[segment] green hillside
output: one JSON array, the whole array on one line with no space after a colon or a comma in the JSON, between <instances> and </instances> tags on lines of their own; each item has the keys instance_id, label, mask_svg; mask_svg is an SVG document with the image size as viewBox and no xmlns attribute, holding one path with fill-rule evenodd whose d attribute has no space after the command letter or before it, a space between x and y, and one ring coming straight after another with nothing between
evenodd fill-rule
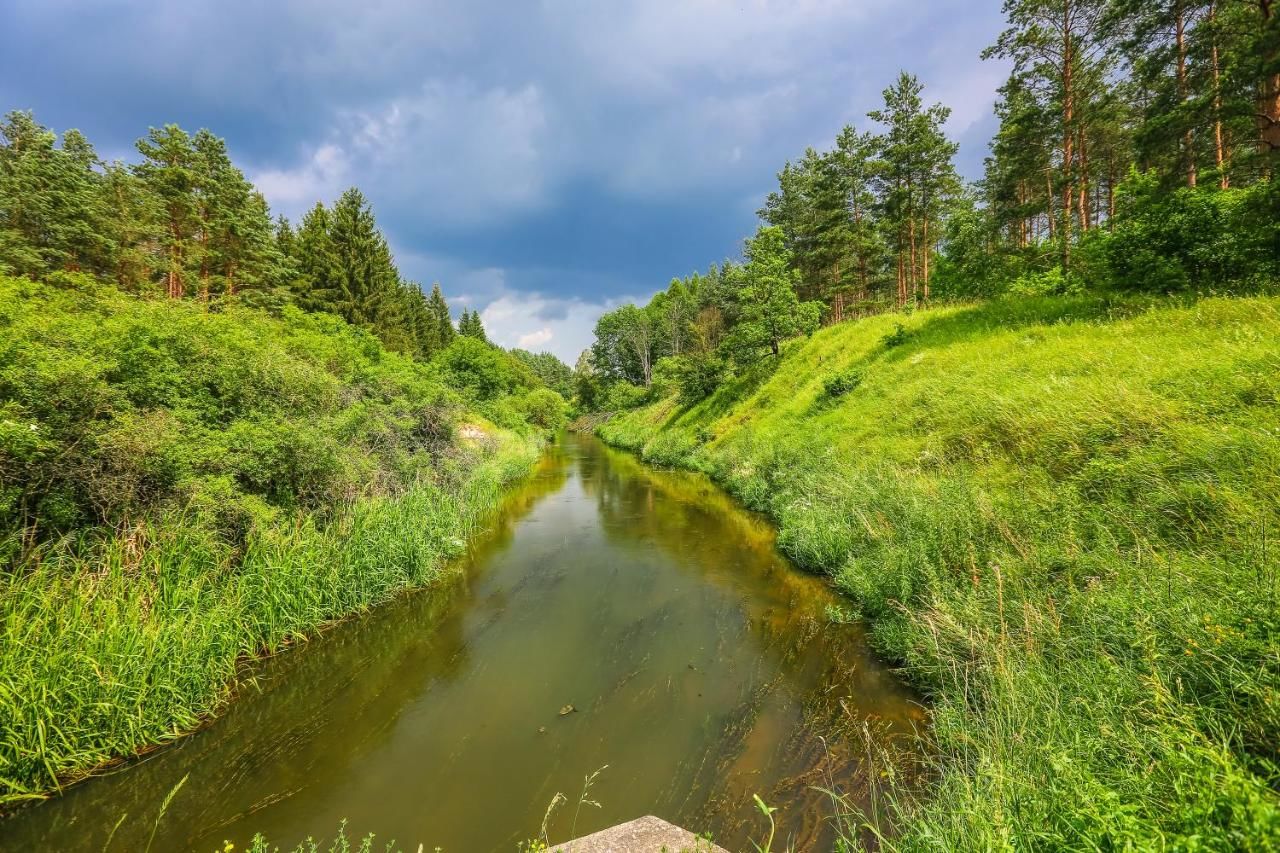
<instances>
[{"instance_id":1,"label":"green hillside","mask_svg":"<svg viewBox=\"0 0 1280 853\"><path fill-rule=\"evenodd\" d=\"M284 308L276 316L230 303L216 309L191 300L137 298L83 276L60 275L50 284L0 277L0 630L0 805L41 795L68 778L196 727L229 697L241 658L280 648L337 619L439 578L445 558L458 554L508 482L533 467L557 398L500 351L474 341L454 344L430 364L386 350L375 336L334 316ZM468 378L482 377L490 391L479 396Z\"/></svg>"},{"instance_id":2,"label":"green hillside","mask_svg":"<svg viewBox=\"0 0 1280 853\"><path fill-rule=\"evenodd\" d=\"M874 627L876 642L929 695L940 773L923 797L898 791L905 849L1213 849L1264 850L1280 836L1280 541L1280 299L1264 297L1183 302L1085 297L1007 300L876 317L833 326L785 346L782 359L763 359L694 406L684 408L675 397L620 415L599 429L605 439L655 462L705 470L780 525L782 547L801 566L828 574Z\"/></svg>"}]
</instances>

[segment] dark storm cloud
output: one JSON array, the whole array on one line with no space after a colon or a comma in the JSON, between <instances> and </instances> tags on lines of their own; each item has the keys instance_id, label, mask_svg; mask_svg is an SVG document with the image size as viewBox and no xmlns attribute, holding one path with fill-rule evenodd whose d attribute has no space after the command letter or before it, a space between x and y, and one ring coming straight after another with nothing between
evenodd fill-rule
<instances>
[{"instance_id":1,"label":"dark storm cloud","mask_svg":"<svg viewBox=\"0 0 1280 853\"><path fill-rule=\"evenodd\" d=\"M46 125L82 128L107 156L130 156L132 141L149 126L170 122L216 130L278 209L292 215L354 183L368 194L407 274L426 282L439 280L457 303L481 307L499 341L534 341L571 358L600 308L626 296L643 297L671 279L737 252L778 167L809 145L826 146L845 122L860 124L901 67L922 76L929 96L955 108L950 130L962 144L961 168L976 177L991 129L990 103L1003 71L976 58L999 30L998 4L948 0L910 6L890 0L655 0L503 2L205 2L163 3L4 0L0 8L0 97L7 108L30 108Z\"/></svg>"}]
</instances>

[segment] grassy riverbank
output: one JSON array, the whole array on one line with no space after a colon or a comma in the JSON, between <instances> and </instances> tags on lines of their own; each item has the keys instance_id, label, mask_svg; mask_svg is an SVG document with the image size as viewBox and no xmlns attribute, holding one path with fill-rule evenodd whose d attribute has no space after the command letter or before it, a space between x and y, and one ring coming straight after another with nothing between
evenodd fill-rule
<instances>
[{"instance_id":1,"label":"grassy riverbank","mask_svg":"<svg viewBox=\"0 0 1280 853\"><path fill-rule=\"evenodd\" d=\"M830 574L873 625L876 641L931 696L941 772L927 799L909 806L896 845L906 849L1072 849L1265 850L1280 836L1280 586L1280 299L1268 298L1136 302L1093 298L1006 301L873 318L829 328L784 350L689 409L671 399L619 416L599 429L603 438L658 463L702 469L779 523L781 547L801 566Z\"/></svg>"},{"instance_id":2,"label":"grassy riverbank","mask_svg":"<svg viewBox=\"0 0 1280 853\"><path fill-rule=\"evenodd\" d=\"M241 660L287 646L324 625L433 580L497 503L505 484L532 468L543 440L533 428L517 432L495 428L450 389L433 367L387 351L372 337L333 317L286 310L279 316L231 306L212 313L200 304L136 299L103 285L73 278L56 286L0 277L0 522L0 806L39 796L95 767L181 735L212 715L231 696Z\"/></svg>"}]
</instances>

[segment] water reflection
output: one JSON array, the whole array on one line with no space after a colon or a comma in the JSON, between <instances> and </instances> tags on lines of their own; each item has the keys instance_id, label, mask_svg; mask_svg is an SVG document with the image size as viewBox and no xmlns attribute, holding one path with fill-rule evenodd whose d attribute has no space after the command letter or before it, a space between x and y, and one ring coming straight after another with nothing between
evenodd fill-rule
<instances>
[{"instance_id":1,"label":"water reflection","mask_svg":"<svg viewBox=\"0 0 1280 853\"><path fill-rule=\"evenodd\" d=\"M506 850L537 833L546 806L558 790L575 797L584 775L607 764L592 792L603 808L583 810L576 825L578 835L650 812L713 835L731 849L743 849L757 825L750 804L753 792L780 806L781 830L805 850L830 846L829 805L813 788L833 781L860 797L861 725L871 723L879 738L905 737L922 716L912 698L871 656L857 627L831 628L823 613L835 598L820 580L795 572L775 552L772 530L699 476L650 469L587 438L571 437L549 451L536 475L508 498L492 533L475 545L450 585L403 599L254 668L255 681L222 719L173 747L0 823L0 849L100 850L112 825L126 812L111 849L144 847L160 801L185 774L191 774L160 825L154 849L211 851L232 839L240 850L258 830L282 844L331 833L345 817L354 830L455 851ZM568 836L571 808L553 823L552 835Z\"/></svg>"}]
</instances>

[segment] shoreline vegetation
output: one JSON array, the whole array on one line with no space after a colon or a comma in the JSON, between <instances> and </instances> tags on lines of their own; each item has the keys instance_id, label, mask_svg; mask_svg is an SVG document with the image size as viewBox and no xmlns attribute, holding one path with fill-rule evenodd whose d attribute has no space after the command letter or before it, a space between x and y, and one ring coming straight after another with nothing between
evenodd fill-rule
<instances>
[{"instance_id":1,"label":"shoreline vegetation","mask_svg":"<svg viewBox=\"0 0 1280 853\"><path fill-rule=\"evenodd\" d=\"M8 568L0 578L0 811L49 794L95 770L182 736L211 718L233 695L244 660L283 649L333 622L440 579L445 561L461 552L512 481L532 470L543 445L547 426L511 414L546 388L480 401L457 388L446 368L387 351L370 335L335 317L286 309L277 316L228 304L213 312L191 301L139 299L79 275L44 283L0 277L0 320L7 334L0 348L0 462L8 533L0 540Z\"/></svg>"},{"instance_id":2,"label":"shoreline vegetation","mask_svg":"<svg viewBox=\"0 0 1280 853\"><path fill-rule=\"evenodd\" d=\"M0 121L0 812L48 794L102 766L179 737L215 714L231 696L242 661L292 644L331 622L433 581L498 501L504 486L533 467L545 438L566 420L569 368L551 354L502 349L488 340L479 312L465 309L456 325L440 285L425 289L402 275L366 197L353 186L328 206L318 201L296 224L272 215L265 198L233 163L223 140L206 129L152 128L136 144L136 162L104 162L78 130L56 133L16 110Z\"/></svg>"},{"instance_id":3,"label":"shoreline vegetation","mask_svg":"<svg viewBox=\"0 0 1280 853\"><path fill-rule=\"evenodd\" d=\"M779 545L797 565L829 575L871 627L875 643L930 700L939 776L920 799L893 795L901 836L885 843L891 849L997 849L1026 845L1044 848L1266 850L1280 834L1276 743L1280 736L1280 392L1280 300L1275 297L1184 299L1087 296L1007 299L867 318L830 327L785 344L780 359L763 359L694 404L659 386L646 406L620 412L595 429L604 440L652 463L702 471L780 526ZM849 839L856 839L858 817L845 815Z\"/></svg>"}]
</instances>

